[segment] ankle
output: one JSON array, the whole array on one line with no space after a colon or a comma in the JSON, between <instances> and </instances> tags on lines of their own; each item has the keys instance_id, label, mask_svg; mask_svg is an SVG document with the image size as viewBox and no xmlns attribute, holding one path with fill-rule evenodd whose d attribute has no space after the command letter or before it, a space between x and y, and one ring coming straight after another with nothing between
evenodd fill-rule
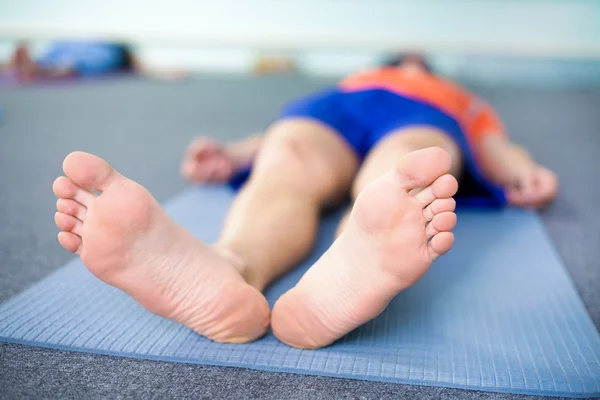
<instances>
[{"instance_id":1,"label":"ankle","mask_svg":"<svg viewBox=\"0 0 600 400\"><path fill-rule=\"evenodd\" d=\"M241 274L247 284L253 287L262 293L266 288L268 286L269 282L262 277L256 274L252 269L249 268L244 270Z\"/></svg>"},{"instance_id":2,"label":"ankle","mask_svg":"<svg viewBox=\"0 0 600 400\"><path fill-rule=\"evenodd\" d=\"M230 263L239 273L246 282L251 286L262 292L268 284L263 277L256 273L255 269L251 268L249 263L244 258L239 251L236 251L230 246L221 242L214 245L213 248L222 256L227 259Z\"/></svg>"}]
</instances>

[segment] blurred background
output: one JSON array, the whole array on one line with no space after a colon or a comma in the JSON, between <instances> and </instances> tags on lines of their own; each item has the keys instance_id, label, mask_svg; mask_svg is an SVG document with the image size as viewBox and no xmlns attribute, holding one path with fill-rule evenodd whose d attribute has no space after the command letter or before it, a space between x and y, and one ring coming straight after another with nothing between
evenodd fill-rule
<instances>
[{"instance_id":1,"label":"blurred background","mask_svg":"<svg viewBox=\"0 0 600 400\"><path fill-rule=\"evenodd\" d=\"M592 0L276 0L169 0L92 1L88 0L2 0L0 4L0 63L8 60L17 40L27 39L35 53L40 54L52 39L109 39L129 42L142 61L158 67L175 67L195 72L246 73L256 68L262 57L285 57L291 59L299 73L318 76L338 76L380 61L388 52L398 50L417 50L429 53L438 71L454 78L493 85L530 85L552 87L600 85L600 2Z\"/></svg>"}]
</instances>

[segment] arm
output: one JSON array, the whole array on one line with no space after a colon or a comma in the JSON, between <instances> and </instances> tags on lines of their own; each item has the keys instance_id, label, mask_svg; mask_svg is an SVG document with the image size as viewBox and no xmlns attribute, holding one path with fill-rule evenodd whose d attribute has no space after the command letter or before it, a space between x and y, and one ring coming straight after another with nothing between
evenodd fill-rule
<instances>
[{"instance_id":1,"label":"arm","mask_svg":"<svg viewBox=\"0 0 600 400\"><path fill-rule=\"evenodd\" d=\"M497 132L491 132L483 135L478 146L478 150L480 157L480 162L484 172L487 177L494 182L503 186L509 186L515 184L521 170L533 168L536 164L527 150L513 143L504 135Z\"/></svg>"},{"instance_id":2,"label":"arm","mask_svg":"<svg viewBox=\"0 0 600 400\"><path fill-rule=\"evenodd\" d=\"M472 130L478 157L484 173L490 180L505 188L507 199L511 204L524 207L539 208L544 206L555 198L557 194L558 186L556 175L551 171L538 164L527 150L510 141L497 115L488 105L484 105L481 112L473 122Z\"/></svg>"},{"instance_id":3,"label":"arm","mask_svg":"<svg viewBox=\"0 0 600 400\"><path fill-rule=\"evenodd\" d=\"M227 144L225 147L226 151L229 155L238 170L246 167L252 163L263 144L264 135L261 133L259 134L255 134L245 139Z\"/></svg>"},{"instance_id":4,"label":"arm","mask_svg":"<svg viewBox=\"0 0 600 400\"><path fill-rule=\"evenodd\" d=\"M492 107L474 95L470 107L471 117L468 122L469 135L474 145L479 162L486 177L496 183L503 186L511 185L521 169L525 166L529 167L534 164L528 152L510 141L503 124L501 120Z\"/></svg>"}]
</instances>

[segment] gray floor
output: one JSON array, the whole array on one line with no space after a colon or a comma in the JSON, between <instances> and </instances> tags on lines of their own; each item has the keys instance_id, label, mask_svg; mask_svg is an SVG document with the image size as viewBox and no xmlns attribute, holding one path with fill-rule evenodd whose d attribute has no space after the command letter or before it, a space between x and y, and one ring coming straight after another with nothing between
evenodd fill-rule
<instances>
[{"instance_id":1,"label":"gray floor","mask_svg":"<svg viewBox=\"0 0 600 400\"><path fill-rule=\"evenodd\" d=\"M7 299L50 273L71 258L56 242L53 221L55 199L51 192L52 181L61 171L61 159L75 149L93 152L107 159L119 170L147 187L162 202L186 185L178 176L178 162L185 145L195 135L206 134L225 139L235 138L266 126L283 101L321 87L326 83L297 78L279 78L255 80L221 77L209 77L183 83L166 83L131 80L100 85L14 89L0 88L0 217L0 301ZM0 348L0 398L274 398L326 398L521 399L538 397L505 395L471 391L346 380L119 358L3 344ZM542 216L596 325L600 325L600 271L598 264L600 236L600 218L596 207L600 202L600 189L597 184L600 171L600 91L549 91L481 89L481 93L499 110L514 138L531 149L535 157L557 171L562 182L560 199Z\"/></svg>"}]
</instances>

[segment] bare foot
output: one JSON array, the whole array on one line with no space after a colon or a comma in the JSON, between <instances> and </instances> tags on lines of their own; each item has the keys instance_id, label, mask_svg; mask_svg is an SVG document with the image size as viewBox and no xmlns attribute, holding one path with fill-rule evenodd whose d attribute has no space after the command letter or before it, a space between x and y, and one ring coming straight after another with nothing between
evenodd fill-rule
<instances>
[{"instance_id":1,"label":"bare foot","mask_svg":"<svg viewBox=\"0 0 600 400\"><path fill-rule=\"evenodd\" d=\"M329 249L302 278L297 285L279 299L272 312L272 328L277 338L292 346L302 348L316 348L325 346L380 314L398 293L414 283L425 273L436 258L450 250L454 237L451 231L456 224L455 203L451 197L457 192L457 181L448 173L451 163L450 156L440 148L430 148L408 154L399 161L397 168L369 185L359 195L344 230Z\"/></svg>"},{"instance_id":2,"label":"bare foot","mask_svg":"<svg viewBox=\"0 0 600 400\"><path fill-rule=\"evenodd\" d=\"M245 282L236 269L235 262L202 243L174 222L143 187L119 174L104 160L87 153L74 152L65 159L63 166L66 177L59 177L53 184L54 193L59 197L55 219L57 226L63 231L58 234L59 241L64 248L79 255L87 268L100 279L124 291L149 311L187 326L210 339L221 342L239 343L254 340L266 332L269 322L269 307L263 295Z\"/></svg>"}]
</instances>

